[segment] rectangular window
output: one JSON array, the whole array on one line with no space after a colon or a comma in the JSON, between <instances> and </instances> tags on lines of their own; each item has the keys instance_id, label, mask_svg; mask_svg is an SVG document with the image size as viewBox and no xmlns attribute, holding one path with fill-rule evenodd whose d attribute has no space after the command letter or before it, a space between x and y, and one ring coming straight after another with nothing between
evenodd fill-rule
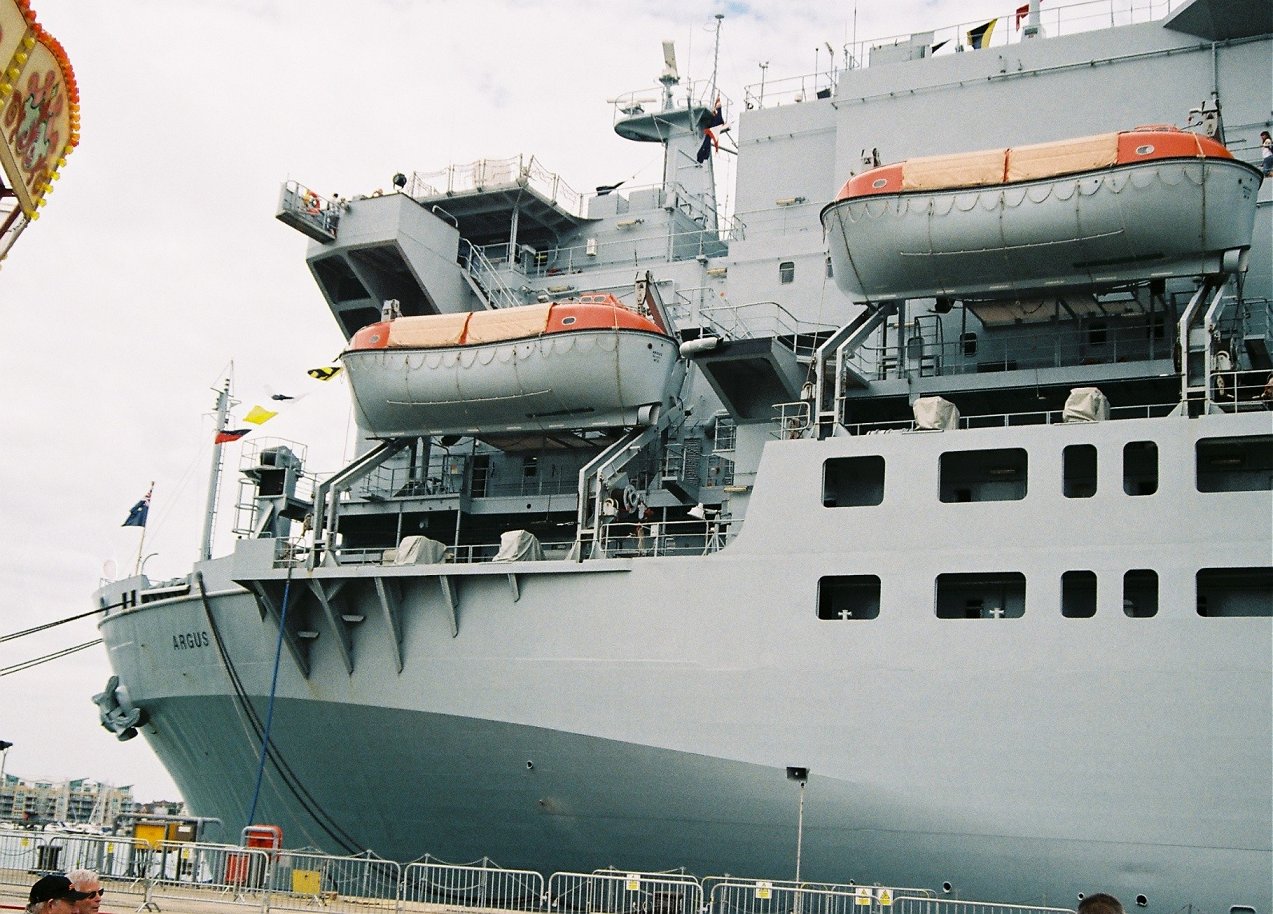
<instances>
[{"instance_id":1,"label":"rectangular window","mask_svg":"<svg viewBox=\"0 0 1273 914\"><path fill-rule=\"evenodd\" d=\"M789 284L794 281L795 271L795 265L793 261L784 261L779 264L779 278L781 284Z\"/></svg>"},{"instance_id":2,"label":"rectangular window","mask_svg":"<svg viewBox=\"0 0 1273 914\"><path fill-rule=\"evenodd\" d=\"M943 619L987 619L1020 618L1024 615L1025 592L1025 576L1017 572L993 572L989 573L954 573L938 575L936 586L936 616Z\"/></svg>"},{"instance_id":3,"label":"rectangular window","mask_svg":"<svg viewBox=\"0 0 1273 914\"><path fill-rule=\"evenodd\" d=\"M1143 618L1155 616L1158 610L1158 579L1155 571L1142 569L1128 570L1124 576L1123 599L1124 614L1132 618Z\"/></svg>"},{"instance_id":4,"label":"rectangular window","mask_svg":"<svg viewBox=\"0 0 1273 914\"><path fill-rule=\"evenodd\" d=\"M1200 439L1196 444L1196 485L1199 492L1246 491L1273 491L1273 434L1245 437Z\"/></svg>"},{"instance_id":5,"label":"rectangular window","mask_svg":"<svg viewBox=\"0 0 1273 914\"><path fill-rule=\"evenodd\" d=\"M882 455L829 459L824 464L823 505L827 507L867 506L880 505L883 499L885 463Z\"/></svg>"},{"instance_id":6,"label":"rectangular window","mask_svg":"<svg viewBox=\"0 0 1273 914\"><path fill-rule=\"evenodd\" d=\"M1196 574L1197 612L1201 617L1273 617L1273 567L1202 568Z\"/></svg>"},{"instance_id":7,"label":"rectangular window","mask_svg":"<svg viewBox=\"0 0 1273 914\"><path fill-rule=\"evenodd\" d=\"M1128 443L1124 446L1123 460L1124 492L1132 496L1143 496L1156 494L1158 486L1158 464L1156 443L1151 441L1137 441Z\"/></svg>"},{"instance_id":8,"label":"rectangular window","mask_svg":"<svg viewBox=\"0 0 1273 914\"><path fill-rule=\"evenodd\" d=\"M1095 573L1089 570L1075 570L1065 572L1062 577L1061 600L1063 618L1091 618L1096 614L1097 580Z\"/></svg>"},{"instance_id":9,"label":"rectangular window","mask_svg":"<svg viewBox=\"0 0 1273 914\"><path fill-rule=\"evenodd\" d=\"M1063 495L1068 498L1086 498L1095 495L1097 488L1097 452L1095 446L1087 444L1065 446L1063 453Z\"/></svg>"},{"instance_id":10,"label":"rectangular window","mask_svg":"<svg viewBox=\"0 0 1273 914\"><path fill-rule=\"evenodd\" d=\"M818 619L840 621L874 619L880 615L880 579L873 575L847 575L843 576L826 576L819 579L818 592Z\"/></svg>"},{"instance_id":11,"label":"rectangular window","mask_svg":"<svg viewBox=\"0 0 1273 914\"><path fill-rule=\"evenodd\" d=\"M1007 501L1024 499L1027 491L1027 453L1023 448L947 452L940 456L940 500L945 503L991 501Z\"/></svg>"}]
</instances>

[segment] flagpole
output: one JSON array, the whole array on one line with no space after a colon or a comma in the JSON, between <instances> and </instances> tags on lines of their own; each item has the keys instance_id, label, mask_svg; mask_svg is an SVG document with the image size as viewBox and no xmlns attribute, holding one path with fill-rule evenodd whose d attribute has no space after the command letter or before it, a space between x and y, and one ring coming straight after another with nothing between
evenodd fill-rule
<instances>
[{"instance_id":1,"label":"flagpole","mask_svg":"<svg viewBox=\"0 0 1273 914\"><path fill-rule=\"evenodd\" d=\"M230 381L228 377L223 387L218 393L215 428L213 438L214 442L207 500L203 530L200 556L203 561L211 558L213 528L217 505L217 500L222 463L222 445L218 439L225 428L230 397Z\"/></svg>"},{"instance_id":2,"label":"flagpole","mask_svg":"<svg viewBox=\"0 0 1273 914\"><path fill-rule=\"evenodd\" d=\"M142 522L137 557L134 570L134 576L139 575L141 570L143 550L147 526L145 522ZM152 480L146 496L147 506L148 511L150 501L153 496L153 490L155 482Z\"/></svg>"}]
</instances>

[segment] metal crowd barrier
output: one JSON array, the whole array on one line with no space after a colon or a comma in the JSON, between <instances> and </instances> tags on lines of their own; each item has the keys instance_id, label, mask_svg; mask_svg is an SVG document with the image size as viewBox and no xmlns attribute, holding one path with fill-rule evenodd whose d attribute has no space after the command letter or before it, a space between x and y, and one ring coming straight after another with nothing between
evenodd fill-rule
<instances>
[{"instance_id":1,"label":"metal crowd barrier","mask_svg":"<svg viewBox=\"0 0 1273 914\"><path fill-rule=\"evenodd\" d=\"M703 890L701 883L693 876L674 873L636 873L613 870L599 870L589 874L564 872L554 873L548 883L548 908L554 914L691 914L702 912Z\"/></svg>"},{"instance_id":2,"label":"metal crowd barrier","mask_svg":"<svg viewBox=\"0 0 1273 914\"><path fill-rule=\"evenodd\" d=\"M274 850L217 844L162 841L34 830L0 832L0 894L8 907L21 908L31 884L42 874L82 868L98 871L106 892L103 909L118 914L131 910L188 914L240 914L248 908L267 914L273 910L319 914L753 914L1073 914L1068 908L1001 904L942 898L926 889L710 877L702 880L680 872L646 873L609 869L586 873L556 872L546 880L538 872L503 868L486 859L472 864L451 864L428 857L406 866L368 854L350 857L333 856L314 850Z\"/></svg>"},{"instance_id":3,"label":"metal crowd barrier","mask_svg":"<svg viewBox=\"0 0 1273 914\"><path fill-rule=\"evenodd\" d=\"M898 895L936 897L931 890L903 887L864 886L763 880L725 879L720 881L710 880L710 909L713 914L888 914Z\"/></svg>"},{"instance_id":4,"label":"metal crowd barrier","mask_svg":"<svg viewBox=\"0 0 1273 914\"><path fill-rule=\"evenodd\" d=\"M501 868L485 859L476 864L455 865L433 860L426 855L425 861L407 865L403 873L401 898L403 911L457 912L498 910L539 914L545 910L545 882L542 875L533 871Z\"/></svg>"},{"instance_id":5,"label":"metal crowd barrier","mask_svg":"<svg viewBox=\"0 0 1273 914\"><path fill-rule=\"evenodd\" d=\"M282 850L273 853L267 905L270 910L311 911L316 907L333 914L343 912L398 911L402 880L402 864L367 854L349 857L330 856L318 851Z\"/></svg>"},{"instance_id":6,"label":"metal crowd barrier","mask_svg":"<svg viewBox=\"0 0 1273 914\"><path fill-rule=\"evenodd\" d=\"M893 898L893 914L1073 914L1072 909L1053 907L1005 904L926 897L909 897L905 895Z\"/></svg>"}]
</instances>

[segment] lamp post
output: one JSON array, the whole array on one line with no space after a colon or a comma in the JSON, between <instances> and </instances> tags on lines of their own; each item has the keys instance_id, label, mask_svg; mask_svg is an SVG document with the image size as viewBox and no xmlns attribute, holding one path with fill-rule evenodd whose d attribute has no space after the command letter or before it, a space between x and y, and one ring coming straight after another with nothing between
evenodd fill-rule
<instances>
[{"instance_id":1,"label":"lamp post","mask_svg":"<svg viewBox=\"0 0 1273 914\"><path fill-rule=\"evenodd\" d=\"M799 794L795 875L796 890L793 908L793 914L801 914L801 893L800 889L803 824L804 790L809 774L808 767L787 766L787 779L797 781L800 789Z\"/></svg>"}]
</instances>

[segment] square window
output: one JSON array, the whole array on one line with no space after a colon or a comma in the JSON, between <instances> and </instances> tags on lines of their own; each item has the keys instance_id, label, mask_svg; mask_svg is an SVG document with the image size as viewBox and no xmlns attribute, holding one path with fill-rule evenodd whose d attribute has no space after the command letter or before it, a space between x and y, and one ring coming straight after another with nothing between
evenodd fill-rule
<instances>
[{"instance_id":1,"label":"square window","mask_svg":"<svg viewBox=\"0 0 1273 914\"><path fill-rule=\"evenodd\" d=\"M863 620L878 618L880 609L880 579L873 575L848 575L844 576L826 576L819 579L818 592L818 618L822 620L835 621Z\"/></svg>"}]
</instances>

